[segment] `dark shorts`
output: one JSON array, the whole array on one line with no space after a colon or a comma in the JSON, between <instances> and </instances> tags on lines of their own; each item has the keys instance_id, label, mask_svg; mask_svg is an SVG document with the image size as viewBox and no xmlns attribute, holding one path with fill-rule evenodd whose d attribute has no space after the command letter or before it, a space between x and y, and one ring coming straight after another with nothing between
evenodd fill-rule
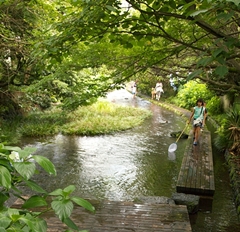
<instances>
[{"instance_id":1,"label":"dark shorts","mask_svg":"<svg viewBox=\"0 0 240 232\"><path fill-rule=\"evenodd\" d=\"M197 123L199 124L195 124L194 127L202 127L202 123Z\"/></svg>"}]
</instances>

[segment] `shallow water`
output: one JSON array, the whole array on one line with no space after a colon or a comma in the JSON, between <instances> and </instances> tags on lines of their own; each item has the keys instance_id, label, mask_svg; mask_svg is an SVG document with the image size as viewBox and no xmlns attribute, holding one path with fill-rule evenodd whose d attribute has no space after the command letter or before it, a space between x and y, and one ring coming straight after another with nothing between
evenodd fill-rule
<instances>
[{"instance_id":1,"label":"shallow water","mask_svg":"<svg viewBox=\"0 0 240 232\"><path fill-rule=\"evenodd\" d=\"M118 104L144 108L152 111L153 116L148 119L140 126L133 129L111 135L96 136L92 137L84 136L67 136L59 135L44 140L24 139L21 144L37 147L37 154L46 156L53 162L57 170L57 177L50 177L45 174L41 174L37 177L37 181L46 189L50 191L58 188L63 188L71 184L76 185L76 190L75 195L90 199L133 200L140 196L163 196L170 197L175 191L177 179L180 168L186 140L179 140L177 149L175 154L168 154L168 146L175 141L169 134L174 131L179 131L183 129L185 125L184 119L170 111L157 106L145 100L139 98L133 99L130 93L125 90L119 90L108 95L109 100ZM236 210L232 202L232 193L229 185L228 174L222 157L214 153L215 177L216 191L213 201L206 201L201 204L201 210L197 215L191 216L193 231L238 231L239 224L236 214Z\"/></svg>"}]
</instances>

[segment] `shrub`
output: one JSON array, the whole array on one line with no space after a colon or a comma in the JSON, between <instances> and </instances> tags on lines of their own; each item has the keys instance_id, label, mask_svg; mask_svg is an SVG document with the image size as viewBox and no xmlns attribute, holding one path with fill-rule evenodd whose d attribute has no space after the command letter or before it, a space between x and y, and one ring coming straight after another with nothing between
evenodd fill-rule
<instances>
[{"instance_id":1,"label":"shrub","mask_svg":"<svg viewBox=\"0 0 240 232\"><path fill-rule=\"evenodd\" d=\"M214 96L209 100L206 99L206 107L207 109L209 114L212 115L214 114L215 115L221 114L222 113L222 109L221 102L220 98L216 96Z\"/></svg>"},{"instance_id":2,"label":"shrub","mask_svg":"<svg viewBox=\"0 0 240 232\"><path fill-rule=\"evenodd\" d=\"M214 96L214 94L209 90L207 88L206 84L202 84L197 82L198 81L190 81L181 87L176 97L175 99L174 97L174 103L181 107L188 109L190 109L195 105L198 98L202 98L203 100L207 102L213 98Z\"/></svg>"}]
</instances>

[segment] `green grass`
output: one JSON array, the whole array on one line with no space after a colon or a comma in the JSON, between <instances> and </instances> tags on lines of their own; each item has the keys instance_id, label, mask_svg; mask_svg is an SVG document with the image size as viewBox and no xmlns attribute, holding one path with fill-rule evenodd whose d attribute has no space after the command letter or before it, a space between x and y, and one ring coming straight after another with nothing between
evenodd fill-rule
<instances>
[{"instance_id":1,"label":"green grass","mask_svg":"<svg viewBox=\"0 0 240 232\"><path fill-rule=\"evenodd\" d=\"M149 117L151 115L150 111L145 110L137 108L119 106L115 104L104 101L100 101L90 106L80 108L72 114L68 114L68 120L69 122L62 126L62 133L70 135L88 135L107 134L115 132L129 129L139 125L143 122L145 118Z\"/></svg>"},{"instance_id":2,"label":"green grass","mask_svg":"<svg viewBox=\"0 0 240 232\"><path fill-rule=\"evenodd\" d=\"M14 144L22 137L34 137L49 136L61 133L68 135L91 135L108 134L129 129L140 125L145 119L151 115L151 112L147 110L131 107L120 106L106 101L98 101L98 102L90 106L79 107L76 111L65 113L59 109L55 109L50 111L40 112L33 112L24 118L1 122L1 126L0 133L0 142L8 141L8 143Z\"/></svg>"}]
</instances>

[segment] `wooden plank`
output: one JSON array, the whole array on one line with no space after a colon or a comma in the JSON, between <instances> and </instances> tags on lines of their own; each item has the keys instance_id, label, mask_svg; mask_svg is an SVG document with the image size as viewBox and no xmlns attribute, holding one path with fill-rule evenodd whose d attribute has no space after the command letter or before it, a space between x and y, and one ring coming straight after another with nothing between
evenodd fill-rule
<instances>
[{"instance_id":1,"label":"wooden plank","mask_svg":"<svg viewBox=\"0 0 240 232\"><path fill-rule=\"evenodd\" d=\"M214 176L213 163L211 141L210 131L203 131L200 137L198 146L193 146L192 143L193 139L192 136L189 136L189 140L186 146L183 159L180 170L179 174L176 188L177 192L188 193L199 195L204 195L213 196L215 191Z\"/></svg>"},{"instance_id":2,"label":"wooden plank","mask_svg":"<svg viewBox=\"0 0 240 232\"><path fill-rule=\"evenodd\" d=\"M210 174L209 172L210 178L209 180L210 184L210 188L213 192L214 194L215 190L215 186L214 175L214 170L213 155L209 155L209 170ZM208 139L209 147L209 153L212 154L211 138L210 133L209 131L209 141Z\"/></svg>"},{"instance_id":3,"label":"wooden plank","mask_svg":"<svg viewBox=\"0 0 240 232\"><path fill-rule=\"evenodd\" d=\"M75 207L71 216L71 219L83 230L87 230L90 232L110 232L116 231L123 232L127 231L144 232L148 231L155 232L161 231L165 232L169 231L192 232L191 228L187 207L183 205L155 204L137 204L133 202L104 201L101 202L88 200L96 207L96 212L92 213L81 207ZM43 215L48 225L48 232L66 231L66 226L60 222L55 216L53 212L48 212ZM16 208L16 204L19 206L23 203L19 201L14 204Z\"/></svg>"},{"instance_id":4,"label":"wooden plank","mask_svg":"<svg viewBox=\"0 0 240 232\"><path fill-rule=\"evenodd\" d=\"M203 165L202 158L200 151L200 144L197 145L199 146L194 146L193 150L194 149L195 149L194 151L195 159L196 171L197 169L195 179L195 184L194 188L196 189L193 191L197 193L199 189L199 186L201 186L201 182L202 170Z\"/></svg>"},{"instance_id":5,"label":"wooden plank","mask_svg":"<svg viewBox=\"0 0 240 232\"><path fill-rule=\"evenodd\" d=\"M192 146L192 155L189 155L189 159L191 159L191 163L190 163L192 171L191 176L189 176L189 182L187 184L188 188L191 189L191 190L193 193L197 186L197 178L199 171L199 157L196 157L196 149L198 149L198 147Z\"/></svg>"},{"instance_id":6,"label":"wooden plank","mask_svg":"<svg viewBox=\"0 0 240 232\"><path fill-rule=\"evenodd\" d=\"M202 162L201 169L201 177L200 186L197 187L204 193L205 190L203 190L208 188L209 181L208 183L208 177L206 171L206 165L208 165L205 158L203 154L203 150L205 146L204 142L205 141L201 140L201 145L200 143L201 148L199 152L201 157ZM203 137L203 134L202 135Z\"/></svg>"},{"instance_id":7,"label":"wooden plank","mask_svg":"<svg viewBox=\"0 0 240 232\"><path fill-rule=\"evenodd\" d=\"M206 138L203 145L204 145L202 151L203 149L203 155L205 159L206 166L205 167L205 174L207 183L206 186L206 191L211 192L212 192L213 195L215 190L214 181L214 176L213 161L212 150L211 143L211 139L210 132L208 131L204 131L204 134Z\"/></svg>"},{"instance_id":8,"label":"wooden plank","mask_svg":"<svg viewBox=\"0 0 240 232\"><path fill-rule=\"evenodd\" d=\"M182 187L184 189L186 188L186 184L188 181L188 177L189 161L188 154L189 154L191 149L192 149L189 143L189 141L186 146L185 152L183 158L180 170L180 173L179 174L177 183L178 183L177 187L180 192L181 192Z\"/></svg>"}]
</instances>

